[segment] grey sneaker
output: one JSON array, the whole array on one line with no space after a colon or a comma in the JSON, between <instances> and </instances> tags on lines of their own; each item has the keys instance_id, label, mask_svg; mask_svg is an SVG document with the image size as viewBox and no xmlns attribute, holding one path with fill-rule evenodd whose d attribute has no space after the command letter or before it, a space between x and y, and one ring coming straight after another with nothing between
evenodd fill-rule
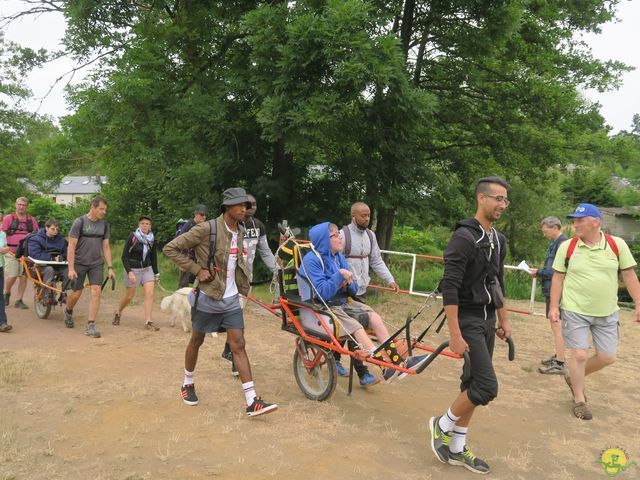
<instances>
[{"instance_id":1,"label":"grey sneaker","mask_svg":"<svg viewBox=\"0 0 640 480\"><path fill-rule=\"evenodd\" d=\"M561 363L554 359L553 362L545 366L539 367L538 371L542 374L551 374L564 375L565 371L565 366L564 362Z\"/></svg>"},{"instance_id":2,"label":"grey sneaker","mask_svg":"<svg viewBox=\"0 0 640 480\"><path fill-rule=\"evenodd\" d=\"M549 358L545 360L542 360L541 363L544 366L549 366L556 362L556 356L555 354Z\"/></svg>"},{"instance_id":3,"label":"grey sneaker","mask_svg":"<svg viewBox=\"0 0 640 480\"><path fill-rule=\"evenodd\" d=\"M22 299L20 299L15 302L14 307L17 308L24 309L28 309L29 307L24 303Z\"/></svg>"},{"instance_id":4,"label":"grey sneaker","mask_svg":"<svg viewBox=\"0 0 640 480\"><path fill-rule=\"evenodd\" d=\"M474 473L485 474L490 473L490 467L486 462L478 458L465 446L462 452L457 453L449 452L448 462L450 465L463 466Z\"/></svg>"},{"instance_id":5,"label":"grey sneaker","mask_svg":"<svg viewBox=\"0 0 640 480\"><path fill-rule=\"evenodd\" d=\"M449 446L451 439L451 433L442 431L438 423L441 416L436 417L431 417L429 421L429 426L431 434L430 437L430 444L433 451L439 461L443 463L448 463L449 455Z\"/></svg>"},{"instance_id":6,"label":"grey sneaker","mask_svg":"<svg viewBox=\"0 0 640 480\"><path fill-rule=\"evenodd\" d=\"M101 336L100 332L97 331L95 327L95 322L88 322L86 327L85 334L85 335L89 336L93 338L100 338Z\"/></svg>"},{"instance_id":7,"label":"grey sneaker","mask_svg":"<svg viewBox=\"0 0 640 480\"><path fill-rule=\"evenodd\" d=\"M66 307L63 310L65 327L69 328L73 328L74 326L74 322L72 317L73 313L74 312L69 312Z\"/></svg>"},{"instance_id":8,"label":"grey sneaker","mask_svg":"<svg viewBox=\"0 0 640 480\"><path fill-rule=\"evenodd\" d=\"M6 323L2 323L4 324L0 324L0 332L8 332L12 330L12 326Z\"/></svg>"}]
</instances>

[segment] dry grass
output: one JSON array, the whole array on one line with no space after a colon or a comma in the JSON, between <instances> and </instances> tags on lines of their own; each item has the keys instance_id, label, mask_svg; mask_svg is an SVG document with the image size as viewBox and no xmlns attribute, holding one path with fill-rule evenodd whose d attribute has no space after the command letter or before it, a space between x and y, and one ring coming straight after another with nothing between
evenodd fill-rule
<instances>
[{"instance_id":1,"label":"dry grass","mask_svg":"<svg viewBox=\"0 0 640 480\"><path fill-rule=\"evenodd\" d=\"M111 327L109 319L116 297L106 300L98 324L104 338L90 341L79 329L66 330L59 315L47 321L31 319L32 313L10 311L15 326L0 355L0 479L93 479L115 480L243 478L261 479L348 478L423 480L445 477L450 480L471 478L468 472L436 462L427 444L428 418L445 410L456 393L460 363L452 359L438 359L422 375L366 391L356 388L351 397L346 396L346 380L340 379L334 396L327 402L310 402L299 390L292 373L293 337L280 331L278 320L250 306L247 317L247 346L258 391L268 401L278 401L279 412L249 420L243 412L244 399L238 381L229 375L229 363L220 358L224 336L206 341L201 350L196 375L200 405L187 408L178 398L187 333L168 327L168 319L157 312L155 320L163 328L155 334L142 329L141 305L125 311L121 327ZM504 344L496 345L495 362L501 388L498 400L476 411L469 435L469 446L493 465L492 479L596 479L603 473L593 464L602 449L614 444L625 447L636 462L640 433L634 413L640 394L634 379L640 360L635 348L640 340L640 326L629 323L629 314L624 312L619 363L588 380L589 396L595 418L592 422L580 422L571 416L568 390L561 377L546 377L535 372L540 360L550 354L551 337L547 322L537 317L512 316L518 360L508 363ZM375 307L394 325L400 325L409 310L416 312L421 300L389 295L388 302ZM415 328L423 328L437 312L435 306L417 319ZM428 343L435 345L446 339L446 329L438 335L430 333Z\"/></svg>"}]
</instances>

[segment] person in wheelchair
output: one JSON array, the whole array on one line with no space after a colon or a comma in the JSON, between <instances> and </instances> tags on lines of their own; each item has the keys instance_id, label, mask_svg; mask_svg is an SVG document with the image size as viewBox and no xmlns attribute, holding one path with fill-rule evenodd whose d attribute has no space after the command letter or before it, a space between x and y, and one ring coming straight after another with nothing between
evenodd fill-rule
<instances>
[{"instance_id":1,"label":"person in wheelchair","mask_svg":"<svg viewBox=\"0 0 640 480\"><path fill-rule=\"evenodd\" d=\"M28 242L27 248L28 256L34 259L49 262L62 262L66 261L66 251L67 247L65 238L59 232L59 222L55 219L51 218L46 221L45 226L27 240ZM66 282L68 269L67 265L48 265L41 268L40 272L42 277L42 282L47 285L53 285L56 275L63 284Z\"/></svg>"},{"instance_id":2,"label":"person in wheelchair","mask_svg":"<svg viewBox=\"0 0 640 480\"><path fill-rule=\"evenodd\" d=\"M337 226L328 222L313 226L309 232L309 237L314 247L313 251L305 255L297 272L298 286L303 301L321 300L327 305L338 320L342 333L350 335L370 354L376 347L364 328L372 328L379 342L386 342L389 338L389 333L380 316L369 306L352 299L358 291L358 286L342 252L343 247ZM416 367L422 358L414 357L406 361L398 351L394 342L389 342L384 349L372 355L375 359L392 363L401 367ZM305 328L320 333L324 333L315 316L309 311L302 309L301 314L301 321ZM403 372L390 368L383 370L383 377L387 383ZM360 379L361 386L366 387L377 383L381 380L369 374Z\"/></svg>"}]
</instances>

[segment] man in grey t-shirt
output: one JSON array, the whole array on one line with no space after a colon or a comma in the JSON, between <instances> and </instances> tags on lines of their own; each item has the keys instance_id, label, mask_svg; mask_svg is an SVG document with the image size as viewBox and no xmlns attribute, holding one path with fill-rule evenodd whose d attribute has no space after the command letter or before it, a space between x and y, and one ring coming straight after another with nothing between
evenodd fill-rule
<instances>
[{"instance_id":1,"label":"man in grey t-shirt","mask_svg":"<svg viewBox=\"0 0 640 480\"><path fill-rule=\"evenodd\" d=\"M72 225L69 236L67 258L69 264L68 277L72 282L73 292L67 297L67 305L64 311L65 325L69 328L74 328L73 309L80 297L84 288L85 277L88 277L91 291L91 297L89 305L88 321L85 334L93 338L98 338L102 335L96 330L95 321L100 303L104 269L104 262L107 262L109 279L115 278L112 262L112 256L109 241L109 226L104 220L107 210L107 203L104 198L99 196L92 199L89 213L75 219Z\"/></svg>"}]
</instances>

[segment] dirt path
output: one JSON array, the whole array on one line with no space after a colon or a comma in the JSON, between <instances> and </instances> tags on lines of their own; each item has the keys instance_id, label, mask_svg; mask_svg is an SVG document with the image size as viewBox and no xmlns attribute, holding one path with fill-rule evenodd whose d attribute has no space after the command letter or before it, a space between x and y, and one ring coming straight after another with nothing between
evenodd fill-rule
<instances>
[{"instance_id":1,"label":"dirt path","mask_svg":"<svg viewBox=\"0 0 640 480\"><path fill-rule=\"evenodd\" d=\"M267 400L279 402L279 412L250 420L245 416L243 395L238 381L229 374L229 363L220 358L224 337L208 338L201 351L196 377L200 404L194 408L183 405L179 396L184 350L189 335L169 326L169 320L155 305L155 319L162 329L156 333L144 330L141 304L126 310L120 328L110 325L116 298L110 291L104 300L97 325L104 337L95 341L83 335L87 298L77 306L76 329L65 329L59 308L46 320L36 319L29 299L30 311L7 310L14 332L0 335L0 479L208 479L213 478L348 479L459 479L476 477L465 470L437 463L427 444L428 418L445 410L457 392L459 362L441 358L420 376L365 391L358 388L350 398L346 394L346 380L340 379L335 393L327 403L307 401L296 384L292 370L293 337L279 330L278 320L251 305L247 317L247 344L258 392ZM595 419L586 423L571 417L569 390L560 376L546 377L535 372L540 360L551 352L551 335L545 320L538 317L512 315L518 350L516 362L506 361L506 346L498 344L495 356L501 391L498 399L488 407L478 410L469 435L471 447L492 465L492 479L582 479L607 478L597 462L603 449L622 446L634 461L640 461L640 430L637 425L637 409L640 399L637 377L640 357L635 347L640 341L640 328L626 311L622 317L619 363L588 380L588 395ZM379 310L399 322L409 309L415 311L420 300L393 296ZM640 478L640 469L633 467L618 478ZM433 345L447 338L442 334L430 340ZM434 313L430 312L420 318L424 324Z\"/></svg>"}]
</instances>

